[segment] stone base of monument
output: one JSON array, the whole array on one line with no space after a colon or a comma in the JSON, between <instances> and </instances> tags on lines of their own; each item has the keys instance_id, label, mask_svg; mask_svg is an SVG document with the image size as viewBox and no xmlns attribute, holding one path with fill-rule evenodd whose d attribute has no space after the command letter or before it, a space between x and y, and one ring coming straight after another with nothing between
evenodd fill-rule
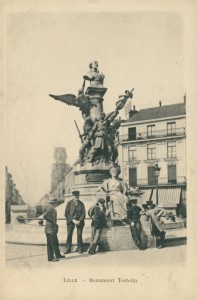
<instances>
[{"instance_id":1,"label":"stone base of monument","mask_svg":"<svg viewBox=\"0 0 197 300\"><path fill-rule=\"evenodd\" d=\"M99 247L99 251L109 251L132 250L136 250L138 249L134 243L131 236L130 229L128 225L124 226L119 226L103 229L102 233ZM9 228L9 230L6 230L5 239L6 243L18 244L27 245L46 245L46 237L44 233L44 226L40 226L35 224L27 224L15 225L14 228ZM186 244L186 228L180 229L172 229L166 230L166 237L164 243L164 247ZM84 250L85 252L89 247L90 243L91 231L90 220L87 219L83 234ZM156 241L151 235L149 227L149 222L145 223L142 219L142 225L145 232L148 238L147 248L156 248ZM58 236L61 248L64 249L65 245L66 237L66 226L65 221L61 221L59 228ZM74 252L77 250L77 240L76 229L73 235L73 245L71 251Z\"/></svg>"},{"instance_id":2,"label":"stone base of monument","mask_svg":"<svg viewBox=\"0 0 197 300\"><path fill-rule=\"evenodd\" d=\"M99 251L114 251L133 250L138 249L138 248L132 238L130 230L129 225L125 225L127 226L118 226L112 227L109 229L107 228L102 230L99 247ZM147 237L148 243L146 243L145 250L148 246L148 248L153 248L154 246L154 241L152 237L148 237L144 231L143 230L142 234Z\"/></svg>"},{"instance_id":3,"label":"stone base of monument","mask_svg":"<svg viewBox=\"0 0 197 300\"><path fill-rule=\"evenodd\" d=\"M72 188L72 192L73 190L78 190L80 193L80 199L84 204L86 209L86 213L88 210L96 201L97 200L96 191L98 187L105 179L109 178L110 174L109 173L109 166L108 166L104 163L100 163L97 165L92 165L92 163L87 163L83 166L79 165L81 164L77 164L73 167L74 179L74 184ZM65 196L65 203L57 208L57 211L61 211L62 207L66 205L67 202L73 198L73 197L72 193L70 194ZM58 217L60 217L59 214Z\"/></svg>"},{"instance_id":4,"label":"stone base of monument","mask_svg":"<svg viewBox=\"0 0 197 300\"><path fill-rule=\"evenodd\" d=\"M38 225L38 220L34 220L26 224L21 224L17 222L16 217L19 214L24 213L24 217L26 217L26 208L24 208L24 212L20 210L23 208L21 206L19 211L14 206L14 212L13 224L9 224L6 228L5 241L8 243L27 245L46 245L46 237L44 231L44 226ZM111 226L112 224L108 219L108 228L102 231L100 242L98 251L111 251L132 250L136 250L138 249L133 241L130 230L129 225L121 226ZM177 223L172 226L171 225L164 229L166 231L166 235L164 243L164 247L186 244L186 228L183 226L184 222L177 219ZM64 213L66 205L66 202L58 207L57 207L59 231L58 234L59 241L62 249L64 249L67 235L66 221L64 217ZM147 248L156 248L156 240L152 236L150 230L150 219L148 222L145 216L141 216L141 221L143 229L148 239ZM83 233L84 251L87 251L90 244L91 236L91 220L86 218ZM77 237L76 230L74 230L73 239L73 245L71 251L74 252L77 250ZM88 201L88 206L92 205L92 201ZM95 195L93 199L95 200Z\"/></svg>"}]
</instances>

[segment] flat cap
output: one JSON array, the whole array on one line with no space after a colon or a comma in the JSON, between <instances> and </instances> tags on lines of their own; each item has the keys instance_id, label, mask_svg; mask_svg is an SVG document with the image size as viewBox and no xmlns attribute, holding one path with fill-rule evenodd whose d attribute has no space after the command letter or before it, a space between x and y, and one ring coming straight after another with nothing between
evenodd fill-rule
<instances>
[{"instance_id":1,"label":"flat cap","mask_svg":"<svg viewBox=\"0 0 197 300\"><path fill-rule=\"evenodd\" d=\"M77 190L73 190L75 191L72 191L72 193L75 197L76 196L80 195L80 192Z\"/></svg>"}]
</instances>

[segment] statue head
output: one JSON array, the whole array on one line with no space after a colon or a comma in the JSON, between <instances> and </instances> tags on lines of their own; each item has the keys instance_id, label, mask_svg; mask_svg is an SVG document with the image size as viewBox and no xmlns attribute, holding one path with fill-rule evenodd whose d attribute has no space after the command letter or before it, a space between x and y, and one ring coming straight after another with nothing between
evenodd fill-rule
<instances>
[{"instance_id":1,"label":"statue head","mask_svg":"<svg viewBox=\"0 0 197 300\"><path fill-rule=\"evenodd\" d=\"M89 64L89 68L92 70L97 71L98 69L98 62L95 60L94 60Z\"/></svg>"},{"instance_id":2,"label":"statue head","mask_svg":"<svg viewBox=\"0 0 197 300\"><path fill-rule=\"evenodd\" d=\"M120 166L119 165L115 165L115 164L111 166L110 169L110 173L112 177L118 177L121 172Z\"/></svg>"}]
</instances>

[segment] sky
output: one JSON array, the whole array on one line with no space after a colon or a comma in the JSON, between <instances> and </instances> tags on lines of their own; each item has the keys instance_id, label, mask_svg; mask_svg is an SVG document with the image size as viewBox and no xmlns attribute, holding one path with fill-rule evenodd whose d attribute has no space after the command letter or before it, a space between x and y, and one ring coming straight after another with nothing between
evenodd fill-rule
<instances>
[{"instance_id":1,"label":"sky","mask_svg":"<svg viewBox=\"0 0 197 300\"><path fill-rule=\"evenodd\" d=\"M185 64L186 58L185 51L185 32L183 16L179 12L122 11L57 12L20 12L8 14L6 18L5 29L6 36L4 49L5 57L5 91L4 114L4 150L5 162L21 195L26 202L32 204L37 202L42 196L50 191L51 169L53 162L54 147L65 147L68 158L67 162L71 164L77 159L80 145L80 140L74 122L76 120L81 131L84 122L78 109L54 100L48 96L49 93L57 95L71 93L76 95L83 82L83 75L88 71L90 62L95 59L99 62L99 70L105 75L104 86L108 89L104 97L104 110L107 114L114 109L119 96L127 89L135 88L132 103L138 109L158 106L160 101L165 105L183 102L183 97L186 91L185 80ZM123 110L120 115L125 118Z\"/></svg>"}]
</instances>

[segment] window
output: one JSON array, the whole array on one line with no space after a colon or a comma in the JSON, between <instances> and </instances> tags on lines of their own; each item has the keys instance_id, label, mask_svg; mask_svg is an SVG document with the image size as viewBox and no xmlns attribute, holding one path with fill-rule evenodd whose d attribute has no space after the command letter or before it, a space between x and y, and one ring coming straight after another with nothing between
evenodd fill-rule
<instances>
[{"instance_id":1,"label":"window","mask_svg":"<svg viewBox=\"0 0 197 300\"><path fill-rule=\"evenodd\" d=\"M177 182L176 169L176 165L168 165L168 183L171 184L176 184Z\"/></svg>"},{"instance_id":2,"label":"window","mask_svg":"<svg viewBox=\"0 0 197 300\"><path fill-rule=\"evenodd\" d=\"M155 125L148 125L147 128L147 136L148 138L156 136L155 135Z\"/></svg>"},{"instance_id":3,"label":"window","mask_svg":"<svg viewBox=\"0 0 197 300\"><path fill-rule=\"evenodd\" d=\"M167 157L170 158L176 157L176 142L168 142L167 145Z\"/></svg>"},{"instance_id":4,"label":"window","mask_svg":"<svg viewBox=\"0 0 197 300\"><path fill-rule=\"evenodd\" d=\"M155 144L150 144L148 145L147 146L147 159L155 159L156 157L156 148Z\"/></svg>"},{"instance_id":5,"label":"window","mask_svg":"<svg viewBox=\"0 0 197 300\"><path fill-rule=\"evenodd\" d=\"M137 152L135 147L129 147L128 150L129 151L128 154L129 161L132 161L137 159Z\"/></svg>"},{"instance_id":6,"label":"window","mask_svg":"<svg viewBox=\"0 0 197 300\"><path fill-rule=\"evenodd\" d=\"M133 128L128 128L128 132L129 140L132 140L130 141L135 140L136 140L136 127L131 127Z\"/></svg>"},{"instance_id":7,"label":"window","mask_svg":"<svg viewBox=\"0 0 197 300\"><path fill-rule=\"evenodd\" d=\"M170 135L175 135L176 133L176 123L174 122L170 122L172 123L167 123L167 133L168 137Z\"/></svg>"},{"instance_id":8,"label":"window","mask_svg":"<svg viewBox=\"0 0 197 300\"><path fill-rule=\"evenodd\" d=\"M133 187L136 187L137 185L137 169L135 168L129 168L129 185Z\"/></svg>"}]
</instances>

